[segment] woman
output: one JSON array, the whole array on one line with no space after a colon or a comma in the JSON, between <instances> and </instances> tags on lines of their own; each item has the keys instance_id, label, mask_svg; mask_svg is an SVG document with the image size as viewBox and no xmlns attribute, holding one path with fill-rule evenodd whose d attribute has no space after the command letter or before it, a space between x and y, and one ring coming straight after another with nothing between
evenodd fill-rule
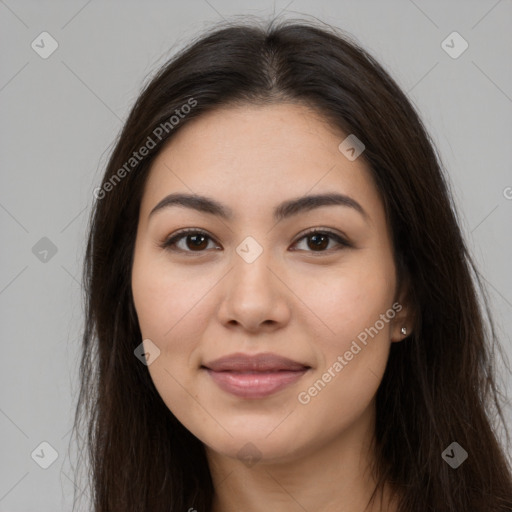
<instances>
[{"instance_id":1,"label":"woman","mask_svg":"<svg viewBox=\"0 0 512 512\"><path fill-rule=\"evenodd\" d=\"M201 37L163 67L142 92L124 126L96 195L84 270L87 298L87 321L83 339L82 384L75 429L87 420L94 511L345 511L504 511L512 508L512 480L509 462L499 444L491 413L501 413L490 357L495 331L486 329L474 283L481 284L461 234L441 165L419 117L396 83L369 54L340 32L303 23L273 23L263 28L250 24L221 27Z\"/></svg>"}]
</instances>

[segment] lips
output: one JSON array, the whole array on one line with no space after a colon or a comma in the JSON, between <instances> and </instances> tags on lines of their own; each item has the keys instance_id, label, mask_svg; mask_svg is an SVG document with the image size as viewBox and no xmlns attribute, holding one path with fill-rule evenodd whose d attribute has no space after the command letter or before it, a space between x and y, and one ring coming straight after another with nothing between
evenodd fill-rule
<instances>
[{"instance_id":1,"label":"lips","mask_svg":"<svg viewBox=\"0 0 512 512\"><path fill-rule=\"evenodd\" d=\"M207 368L215 372L226 371L245 372L249 371L260 372L285 371L297 371L310 367L300 363L281 356L270 353L263 353L254 355L235 354L218 359L204 365Z\"/></svg>"},{"instance_id":2,"label":"lips","mask_svg":"<svg viewBox=\"0 0 512 512\"><path fill-rule=\"evenodd\" d=\"M267 353L257 354L252 356L238 353L223 357L202 365L212 379L222 390L239 397L256 399L266 397L292 384L301 378L311 367L276 354Z\"/></svg>"}]
</instances>

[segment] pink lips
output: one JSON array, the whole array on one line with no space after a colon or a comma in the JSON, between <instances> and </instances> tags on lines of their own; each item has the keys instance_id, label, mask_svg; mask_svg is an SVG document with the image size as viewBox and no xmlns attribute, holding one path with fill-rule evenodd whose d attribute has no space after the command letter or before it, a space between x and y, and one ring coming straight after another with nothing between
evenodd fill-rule
<instances>
[{"instance_id":1,"label":"pink lips","mask_svg":"<svg viewBox=\"0 0 512 512\"><path fill-rule=\"evenodd\" d=\"M243 398L262 398L278 391L300 379L310 367L275 354L264 353L251 356L238 353L218 359L203 366L214 381L222 390Z\"/></svg>"}]
</instances>

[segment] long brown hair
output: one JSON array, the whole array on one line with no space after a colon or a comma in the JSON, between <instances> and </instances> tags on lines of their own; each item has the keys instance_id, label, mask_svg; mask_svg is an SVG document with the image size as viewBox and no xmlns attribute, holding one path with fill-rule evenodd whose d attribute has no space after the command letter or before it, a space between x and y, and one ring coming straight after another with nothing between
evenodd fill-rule
<instances>
[{"instance_id":1,"label":"long brown hair","mask_svg":"<svg viewBox=\"0 0 512 512\"><path fill-rule=\"evenodd\" d=\"M85 428L82 453L89 457L91 498L95 512L210 511L214 489L202 443L180 424L159 396L146 368L133 354L142 340L131 293L131 271L141 194L152 162L165 143L191 119L229 103L298 102L311 106L346 134L355 134L365 145L364 155L384 204L391 232L399 283L407 280L415 316L414 332L404 342L392 344L388 364L378 392L375 440L377 491L388 481L399 495L399 511L497 512L512 509L512 479L510 465L497 437L499 425L504 426L500 395L492 364L494 352L499 346L482 283L460 231L458 218L441 162L417 112L389 74L357 43L342 31L309 22L272 22L268 24L240 23L217 27L195 40L171 60L145 86L124 125L104 173L91 216L83 277L86 313L80 374L81 385L75 422L75 435ZM455 470L440 455L455 441L468 453L468 459ZM143 145L149 149L143 158L132 157ZM485 309L480 305L477 290L481 290Z\"/></svg>"}]
</instances>

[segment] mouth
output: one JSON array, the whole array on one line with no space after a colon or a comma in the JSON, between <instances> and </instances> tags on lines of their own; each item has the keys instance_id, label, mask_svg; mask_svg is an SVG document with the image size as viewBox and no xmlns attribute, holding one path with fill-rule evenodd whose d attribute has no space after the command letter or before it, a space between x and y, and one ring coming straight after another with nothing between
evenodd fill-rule
<instances>
[{"instance_id":1,"label":"mouth","mask_svg":"<svg viewBox=\"0 0 512 512\"><path fill-rule=\"evenodd\" d=\"M201 366L208 374L217 386L224 391L241 398L252 399L264 398L298 381L311 367L284 357L268 353L253 355L235 354L212 361Z\"/></svg>"}]
</instances>

